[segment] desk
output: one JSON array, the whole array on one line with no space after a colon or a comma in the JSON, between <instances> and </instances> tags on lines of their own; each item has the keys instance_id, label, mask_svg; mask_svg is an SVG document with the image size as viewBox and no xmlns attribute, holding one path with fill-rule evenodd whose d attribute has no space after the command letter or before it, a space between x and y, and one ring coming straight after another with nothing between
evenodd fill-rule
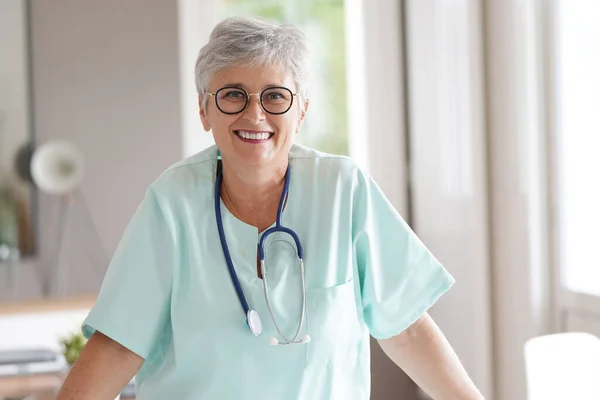
<instances>
[{"instance_id":1,"label":"desk","mask_svg":"<svg viewBox=\"0 0 600 400\"><path fill-rule=\"evenodd\" d=\"M54 374L52 375L39 375L23 377L0 378L0 399L5 398L24 398L28 396L34 396L27 398L33 400L55 400L62 384L64 376ZM136 399L134 397L121 397L122 400Z\"/></svg>"},{"instance_id":2,"label":"desk","mask_svg":"<svg viewBox=\"0 0 600 400\"><path fill-rule=\"evenodd\" d=\"M0 303L0 349L35 348L46 348L55 351L61 351L59 339L77 328L95 301L95 297L80 297L66 300L52 299L42 299L33 301L14 303ZM34 375L0 378L0 398L18 398L34 394L36 400L54 400L63 381L65 374L40 374Z\"/></svg>"},{"instance_id":3,"label":"desk","mask_svg":"<svg viewBox=\"0 0 600 400\"><path fill-rule=\"evenodd\" d=\"M63 381L63 376L55 374L49 375L40 375L31 376L0 378L0 398L22 398L33 395L35 400L55 400Z\"/></svg>"},{"instance_id":4,"label":"desk","mask_svg":"<svg viewBox=\"0 0 600 400\"><path fill-rule=\"evenodd\" d=\"M32 300L13 302L0 302L0 318L5 315L10 315L59 311L64 311L82 309L89 309L94 304L96 297L91 295L89 296L81 296L64 299L47 299L45 298Z\"/></svg>"}]
</instances>

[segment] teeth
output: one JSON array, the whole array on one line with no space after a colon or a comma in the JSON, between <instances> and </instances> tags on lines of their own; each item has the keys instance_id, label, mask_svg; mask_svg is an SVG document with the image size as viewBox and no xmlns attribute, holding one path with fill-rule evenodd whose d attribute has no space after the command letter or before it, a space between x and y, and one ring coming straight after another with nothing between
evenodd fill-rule
<instances>
[{"instance_id":1,"label":"teeth","mask_svg":"<svg viewBox=\"0 0 600 400\"><path fill-rule=\"evenodd\" d=\"M238 131L238 135L243 138L245 139L254 140L265 140L269 138L270 134L266 132L256 133L252 133L244 131Z\"/></svg>"}]
</instances>

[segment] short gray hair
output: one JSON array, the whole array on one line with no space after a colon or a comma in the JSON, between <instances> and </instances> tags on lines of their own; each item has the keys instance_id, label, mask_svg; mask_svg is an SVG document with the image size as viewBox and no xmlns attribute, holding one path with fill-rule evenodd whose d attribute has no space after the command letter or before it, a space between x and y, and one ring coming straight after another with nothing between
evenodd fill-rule
<instances>
[{"instance_id":1,"label":"short gray hair","mask_svg":"<svg viewBox=\"0 0 600 400\"><path fill-rule=\"evenodd\" d=\"M242 65L256 67L275 64L290 70L298 90L305 100L308 96L308 84L310 72L310 58L307 40L305 34L297 27L291 25L277 24L253 18L241 17L233 17L224 20L215 26L210 36L209 41L200 51L195 65L195 77L198 94L203 95L208 91L208 85L210 80L215 73L222 69L236 65Z\"/></svg>"}]
</instances>

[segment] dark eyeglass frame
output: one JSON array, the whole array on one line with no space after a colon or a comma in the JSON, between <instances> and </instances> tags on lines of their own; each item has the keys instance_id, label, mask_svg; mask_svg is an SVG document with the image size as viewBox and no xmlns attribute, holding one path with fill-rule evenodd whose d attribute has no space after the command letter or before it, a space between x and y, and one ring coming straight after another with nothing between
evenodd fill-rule
<instances>
[{"instance_id":1,"label":"dark eyeglass frame","mask_svg":"<svg viewBox=\"0 0 600 400\"><path fill-rule=\"evenodd\" d=\"M262 109L267 113L273 115L279 115L287 113L291 108L294 102L294 98L300 94L298 93L294 93L288 88L281 86L269 87L258 93L251 94L246 91L242 88L234 86L226 86L219 89L214 93L208 91L207 94L215 98L215 103L218 109L223 113L229 115L235 115L245 111L248 106L250 102L250 96L259 96L259 101ZM217 100L217 97L220 92L226 89L234 89L242 91L246 96L245 103L241 110L236 112L226 112L220 108L219 103ZM288 92L291 96L291 100L289 106L285 111L279 112L274 112L268 111L265 107L263 103L263 94L267 91L273 90L276 89L282 89Z\"/></svg>"}]
</instances>

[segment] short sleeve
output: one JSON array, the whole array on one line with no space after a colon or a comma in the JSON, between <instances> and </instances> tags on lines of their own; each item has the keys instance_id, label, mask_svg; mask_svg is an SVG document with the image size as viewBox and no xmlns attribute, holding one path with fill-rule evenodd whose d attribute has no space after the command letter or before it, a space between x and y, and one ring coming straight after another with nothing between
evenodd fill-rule
<instances>
[{"instance_id":1,"label":"short sleeve","mask_svg":"<svg viewBox=\"0 0 600 400\"><path fill-rule=\"evenodd\" d=\"M97 330L114 340L145 359L150 355L153 348L168 327L174 258L174 241L172 232L159 204L155 193L150 187L145 196L128 225L114 254L101 286L98 297L82 326L83 333L88 338Z\"/></svg>"},{"instance_id":2,"label":"short sleeve","mask_svg":"<svg viewBox=\"0 0 600 400\"><path fill-rule=\"evenodd\" d=\"M354 195L353 214L353 244L360 281L363 312L363 316L372 336L377 339L385 339L399 334L419 319L454 283L453 278L427 248L398 213L372 178L364 174L360 174Z\"/></svg>"}]
</instances>

